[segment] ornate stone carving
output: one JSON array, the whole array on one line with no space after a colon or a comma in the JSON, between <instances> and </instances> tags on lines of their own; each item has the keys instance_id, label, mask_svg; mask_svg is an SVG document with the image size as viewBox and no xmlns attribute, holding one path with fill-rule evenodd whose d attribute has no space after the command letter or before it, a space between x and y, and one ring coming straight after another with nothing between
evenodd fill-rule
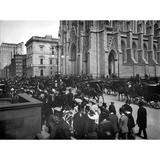
<instances>
[{"instance_id":1,"label":"ornate stone carving","mask_svg":"<svg viewBox=\"0 0 160 160\"><path fill-rule=\"evenodd\" d=\"M117 41L115 37L113 36L108 36L107 39L107 46L109 53L112 49L116 51L117 51Z\"/></svg>"},{"instance_id":2,"label":"ornate stone carving","mask_svg":"<svg viewBox=\"0 0 160 160\"><path fill-rule=\"evenodd\" d=\"M70 33L70 41L75 42L76 42L76 30L74 26L73 26Z\"/></svg>"},{"instance_id":3,"label":"ornate stone carving","mask_svg":"<svg viewBox=\"0 0 160 160\"><path fill-rule=\"evenodd\" d=\"M104 49L106 53L108 50L108 46L107 42L108 42L107 38L107 34L104 30Z\"/></svg>"},{"instance_id":4,"label":"ornate stone carving","mask_svg":"<svg viewBox=\"0 0 160 160\"><path fill-rule=\"evenodd\" d=\"M83 46L83 57L82 55L83 61L85 61L87 60L87 55L89 48L89 37L84 37Z\"/></svg>"},{"instance_id":5,"label":"ornate stone carving","mask_svg":"<svg viewBox=\"0 0 160 160\"><path fill-rule=\"evenodd\" d=\"M113 37L111 36L107 36L107 46L108 50L110 50L112 43L112 41Z\"/></svg>"}]
</instances>

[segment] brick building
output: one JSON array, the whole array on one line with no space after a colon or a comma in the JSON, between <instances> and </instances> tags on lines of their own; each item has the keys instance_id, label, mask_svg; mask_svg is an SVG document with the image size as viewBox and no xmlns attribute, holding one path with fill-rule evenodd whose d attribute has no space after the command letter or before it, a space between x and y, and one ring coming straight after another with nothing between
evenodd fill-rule
<instances>
[{"instance_id":1,"label":"brick building","mask_svg":"<svg viewBox=\"0 0 160 160\"><path fill-rule=\"evenodd\" d=\"M62 45L62 53L64 54L63 71L64 74L73 74L77 75L84 74L91 74L93 77L108 76L116 75L117 77L128 78L131 76L134 76L138 74L142 77L146 75L160 77L160 21L122 21L60 21L59 34L60 41Z\"/></svg>"},{"instance_id":2,"label":"brick building","mask_svg":"<svg viewBox=\"0 0 160 160\"><path fill-rule=\"evenodd\" d=\"M9 72L10 68L9 65L5 66L1 71L1 78L6 78L7 80L10 76L9 73L10 75L10 70Z\"/></svg>"},{"instance_id":3,"label":"brick building","mask_svg":"<svg viewBox=\"0 0 160 160\"><path fill-rule=\"evenodd\" d=\"M10 78L19 77L25 76L25 71L26 73L25 69L26 71L26 62L25 64L26 55L14 55L14 57L11 61L11 64L9 66L9 76Z\"/></svg>"},{"instance_id":4,"label":"brick building","mask_svg":"<svg viewBox=\"0 0 160 160\"><path fill-rule=\"evenodd\" d=\"M14 56L15 55L20 55L24 54L24 43L22 42L17 44L9 43L2 43L0 46L0 69L3 69L5 66L10 65L11 61L11 60Z\"/></svg>"}]
</instances>

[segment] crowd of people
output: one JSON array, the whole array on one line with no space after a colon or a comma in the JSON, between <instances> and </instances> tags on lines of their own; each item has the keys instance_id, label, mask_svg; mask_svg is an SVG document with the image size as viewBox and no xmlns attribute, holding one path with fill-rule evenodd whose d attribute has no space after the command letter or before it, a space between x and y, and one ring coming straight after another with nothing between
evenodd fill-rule
<instances>
[{"instance_id":1,"label":"crowd of people","mask_svg":"<svg viewBox=\"0 0 160 160\"><path fill-rule=\"evenodd\" d=\"M92 94L86 94L90 92L90 91L84 93L78 86L78 82L80 82L85 79L90 80L93 78L88 76L82 77L76 77L72 76L62 77L51 77L41 78L37 77L31 78L20 78L4 80L3 79L3 83L7 86L7 90L6 95L10 98L12 103L18 103L18 94L22 93L26 93L31 96L43 102L42 111L42 131L37 134L35 138L40 139L135 139L135 133L134 128L137 123L139 127L139 133L136 135L141 136L141 132L143 131L145 140L147 137L146 128L147 126L147 114L142 102L139 103L139 108L138 110L136 124L132 112L132 108L128 99L124 105L120 107L119 111L120 117L118 117L117 113L116 108L113 101L108 107L103 98L99 96L99 94L92 96ZM88 89L94 90L95 89L88 86Z\"/></svg>"}]
</instances>

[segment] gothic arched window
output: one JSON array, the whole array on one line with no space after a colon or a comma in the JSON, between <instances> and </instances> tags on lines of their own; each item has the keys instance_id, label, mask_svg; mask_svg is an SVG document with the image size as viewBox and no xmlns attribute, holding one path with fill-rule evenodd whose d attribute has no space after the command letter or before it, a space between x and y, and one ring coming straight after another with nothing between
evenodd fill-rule
<instances>
[{"instance_id":1,"label":"gothic arched window","mask_svg":"<svg viewBox=\"0 0 160 160\"><path fill-rule=\"evenodd\" d=\"M126 63L127 61L126 48L125 42L123 41L121 41L121 45L122 55L122 59L123 63Z\"/></svg>"},{"instance_id":2,"label":"gothic arched window","mask_svg":"<svg viewBox=\"0 0 160 160\"><path fill-rule=\"evenodd\" d=\"M157 62L160 63L160 56L158 51L157 53L157 49L156 45L153 45L154 55Z\"/></svg>"},{"instance_id":3,"label":"gothic arched window","mask_svg":"<svg viewBox=\"0 0 160 160\"><path fill-rule=\"evenodd\" d=\"M132 45L134 60L135 59L138 63L138 58L137 47L134 41Z\"/></svg>"},{"instance_id":4,"label":"gothic arched window","mask_svg":"<svg viewBox=\"0 0 160 160\"><path fill-rule=\"evenodd\" d=\"M144 56L147 61L148 61L148 57L147 46L146 44L143 44Z\"/></svg>"},{"instance_id":5,"label":"gothic arched window","mask_svg":"<svg viewBox=\"0 0 160 160\"><path fill-rule=\"evenodd\" d=\"M156 52L157 60L158 63L160 63L160 53L158 52Z\"/></svg>"},{"instance_id":6,"label":"gothic arched window","mask_svg":"<svg viewBox=\"0 0 160 160\"><path fill-rule=\"evenodd\" d=\"M154 25L154 36L158 36L158 24L156 22Z\"/></svg>"},{"instance_id":7,"label":"gothic arched window","mask_svg":"<svg viewBox=\"0 0 160 160\"><path fill-rule=\"evenodd\" d=\"M139 34L142 30L142 23L138 22L137 27L137 31Z\"/></svg>"},{"instance_id":8,"label":"gothic arched window","mask_svg":"<svg viewBox=\"0 0 160 160\"><path fill-rule=\"evenodd\" d=\"M117 21L112 21L112 25L114 26L112 26L114 31L118 30L117 29Z\"/></svg>"},{"instance_id":9,"label":"gothic arched window","mask_svg":"<svg viewBox=\"0 0 160 160\"><path fill-rule=\"evenodd\" d=\"M131 21L127 21L127 31L131 29Z\"/></svg>"},{"instance_id":10,"label":"gothic arched window","mask_svg":"<svg viewBox=\"0 0 160 160\"><path fill-rule=\"evenodd\" d=\"M76 61L76 48L75 44L72 44L71 48L71 52L70 59L72 61Z\"/></svg>"},{"instance_id":11,"label":"gothic arched window","mask_svg":"<svg viewBox=\"0 0 160 160\"><path fill-rule=\"evenodd\" d=\"M43 69L41 69L40 72L40 76L43 76Z\"/></svg>"},{"instance_id":12,"label":"gothic arched window","mask_svg":"<svg viewBox=\"0 0 160 160\"><path fill-rule=\"evenodd\" d=\"M156 45L153 45L154 55L154 56L157 62L158 61L157 58L158 58L157 55L156 49L157 51Z\"/></svg>"},{"instance_id":13,"label":"gothic arched window","mask_svg":"<svg viewBox=\"0 0 160 160\"><path fill-rule=\"evenodd\" d=\"M146 23L146 33L147 35L150 34L150 25L148 20Z\"/></svg>"},{"instance_id":14,"label":"gothic arched window","mask_svg":"<svg viewBox=\"0 0 160 160\"><path fill-rule=\"evenodd\" d=\"M104 21L105 26L106 25L110 25L110 22L106 20L107 21Z\"/></svg>"}]
</instances>

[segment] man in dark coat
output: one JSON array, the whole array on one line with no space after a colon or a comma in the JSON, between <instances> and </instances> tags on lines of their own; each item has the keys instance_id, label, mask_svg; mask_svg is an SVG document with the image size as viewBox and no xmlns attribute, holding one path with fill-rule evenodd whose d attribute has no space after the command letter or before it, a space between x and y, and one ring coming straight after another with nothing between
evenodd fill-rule
<instances>
[{"instance_id":1,"label":"man in dark coat","mask_svg":"<svg viewBox=\"0 0 160 160\"><path fill-rule=\"evenodd\" d=\"M57 107L55 107L54 112L54 114L50 115L48 122L50 137L50 139L70 139L71 135L70 131L70 127L69 124L68 124L63 120L62 115L61 108Z\"/></svg>"},{"instance_id":2,"label":"man in dark coat","mask_svg":"<svg viewBox=\"0 0 160 160\"><path fill-rule=\"evenodd\" d=\"M75 138L78 139L83 139L85 138L86 130L86 117L83 112L83 109L81 105L79 105L78 108L78 112L74 115L73 120L73 126L75 134Z\"/></svg>"},{"instance_id":3,"label":"man in dark coat","mask_svg":"<svg viewBox=\"0 0 160 160\"><path fill-rule=\"evenodd\" d=\"M132 114L133 109L132 108L130 105L130 100L127 100L125 104L122 106L125 112L128 111Z\"/></svg>"},{"instance_id":4,"label":"man in dark coat","mask_svg":"<svg viewBox=\"0 0 160 160\"><path fill-rule=\"evenodd\" d=\"M109 111L114 113L116 116L116 111L115 107L114 102L111 102L110 106L109 104Z\"/></svg>"},{"instance_id":5,"label":"man in dark coat","mask_svg":"<svg viewBox=\"0 0 160 160\"><path fill-rule=\"evenodd\" d=\"M130 100L127 100L125 104L122 106L124 110L125 115L128 117L128 125L127 123L128 127L128 139L135 139L134 132L135 122L132 114L133 110L130 104Z\"/></svg>"},{"instance_id":6,"label":"man in dark coat","mask_svg":"<svg viewBox=\"0 0 160 160\"><path fill-rule=\"evenodd\" d=\"M125 112L125 114L128 118L128 122L127 127L128 125L128 139L135 139L135 135L134 131L135 123L134 119L131 113L129 112Z\"/></svg>"},{"instance_id":7,"label":"man in dark coat","mask_svg":"<svg viewBox=\"0 0 160 160\"><path fill-rule=\"evenodd\" d=\"M147 139L147 134L146 130L147 126L147 112L145 108L144 109L143 104L141 101L139 104L139 108L137 114L137 121L136 121L139 127L139 131L137 135L140 136L141 136L141 132L143 131L144 137L144 139Z\"/></svg>"},{"instance_id":8,"label":"man in dark coat","mask_svg":"<svg viewBox=\"0 0 160 160\"><path fill-rule=\"evenodd\" d=\"M86 122L85 120L86 124L86 139L97 139L98 138L97 131L98 127L97 129L98 126L95 121L98 115L99 114L97 114L92 110L90 110L88 114L86 116Z\"/></svg>"},{"instance_id":9,"label":"man in dark coat","mask_svg":"<svg viewBox=\"0 0 160 160\"><path fill-rule=\"evenodd\" d=\"M114 127L113 127L112 123L109 118L109 112L102 112L101 115L102 120L100 122L98 128L98 138L101 139L115 139Z\"/></svg>"},{"instance_id":10,"label":"man in dark coat","mask_svg":"<svg viewBox=\"0 0 160 160\"><path fill-rule=\"evenodd\" d=\"M69 93L67 95L67 102L70 107L73 107L73 94L71 89L69 89Z\"/></svg>"},{"instance_id":11,"label":"man in dark coat","mask_svg":"<svg viewBox=\"0 0 160 160\"><path fill-rule=\"evenodd\" d=\"M115 107L113 107L113 106L109 108L109 113L110 111L109 115L109 119L111 122L114 129L114 136L117 140L118 136L119 127L118 120L118 116L117 118Z\"/></svg>"}]
</instances>

